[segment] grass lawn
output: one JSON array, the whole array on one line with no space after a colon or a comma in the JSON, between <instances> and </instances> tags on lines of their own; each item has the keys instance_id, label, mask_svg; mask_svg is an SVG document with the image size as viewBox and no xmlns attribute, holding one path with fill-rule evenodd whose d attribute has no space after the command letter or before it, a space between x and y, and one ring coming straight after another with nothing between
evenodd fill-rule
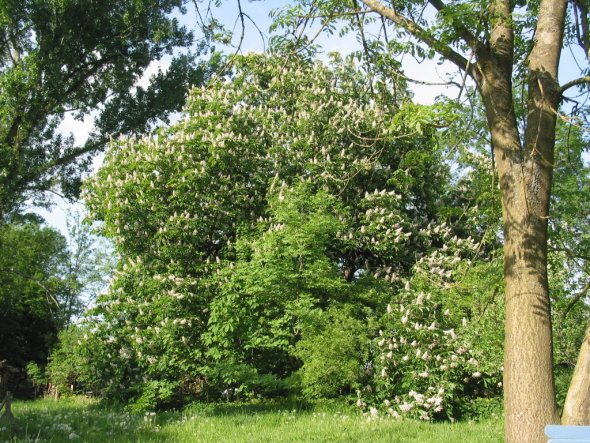
<instances>
[{"instance_id":1,"label":"grass lawn","mask_svg":"<svg viewBox=\"0 0 590 443\"><path fill-rule=\"evenodd\" d=\"M174 411L143 415L133 415L119 408L107 408L95 400L83 398L73 398L56 401L48 399L27 402L15 401L12 409L22 429L12 437L4 424L0 424L0 443L9 442L139 442L352 442L414 442L419 443L438 442L501 442L503 438L502 419L498 418L476 423L421 423L409 421L396 421L392 419L368 420L360 415L357 411L339 403L322 403L299 406L286 403L238 404L195 404L182 411Z\"/></svg>"}]
</instances>

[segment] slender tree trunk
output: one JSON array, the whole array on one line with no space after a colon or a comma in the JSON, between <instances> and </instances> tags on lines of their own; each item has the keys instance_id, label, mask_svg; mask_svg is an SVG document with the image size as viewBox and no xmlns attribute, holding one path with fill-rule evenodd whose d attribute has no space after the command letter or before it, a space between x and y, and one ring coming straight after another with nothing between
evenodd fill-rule
<instances>
[{"instance_id":1,"label":"slender tree trunk","mask_svg":"<svg viewBox=\"0 0 590 443\"><path fill-rule=\"evenodd\" d=\"M541 171L531 166L534 159L525 155L520 143L516 120L512 111L510 84L500 78L489 77L482 90L492 137L492 141L502 195L504 234L504 269L506 305L504 374L506 441L510 443L546 442L543 432L545 425L559 422L554 392L551 318L547 273L547 213L550 189L538 183L550 183L551 171L546 168Z\"/></svg>"},{"instance_id":2,"label":"slender tree trunk","mask_svg":"<svg viewBox=\"0 0 590 443\"><path fill-rule=\"evenodd\" d=\"M508 443L545 442L544 428L547 424L559 422L554 393L551 315L547 269L548 214L552 176L555 135L556 109L559 99L558 95L549 92L558 90L556 76L544 69L538 72L532 70L529 91L527 129L522 143L514 110L512 87L513 32L508 5L502 1L496 1L492 12L499 18L493 27L491 52L482 52L479 56L478 70L474 76L484 103L501 188L504 232L504 270L506 306L504 364L505 438Z\"/></svg>"},{"instance_id":3,"label":"slender tree trunk","mask_svg":"<svg viewBox=\"0 0 590 443\"><path fill-rule=\"evenodd\" d=\"M551 316L547 268L548 217L551 191L557 110L560 99L557 77L567 0L541 0L534 44L528 59L529 74L526 128L523 141L519 133L512 94L513 50L514 32L509 1L494 0L489 4L492 18L491 51L482 50L478 56L478 70L473 73L484 102L501 187L504 231L504 270L506 306L504 364L505 438L508 443L547 442L543 430L547 424L559 423L554 391Z\"/></svg>"},{"instance_id":4,"label":"slender tree trunk","mask_svg":"<svg viewBox=\"0 0 590 443\"><path fill-rule=\"evenodd\" d=\"M581 347L577 362L567 395L562 416L562 424L567 425L590 425L590 327L590 322L587 327L585 337Z\"/></svg>"}]
</instances>

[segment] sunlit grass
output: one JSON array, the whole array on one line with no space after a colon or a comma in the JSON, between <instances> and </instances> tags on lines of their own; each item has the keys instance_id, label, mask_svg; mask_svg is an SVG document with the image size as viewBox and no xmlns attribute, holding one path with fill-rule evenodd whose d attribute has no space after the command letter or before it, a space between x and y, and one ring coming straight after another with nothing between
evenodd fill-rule
<instances>
[{"instance_id":1,"label":"sunlit grass","mask_svg":"<svg viewBox=\"0 0 590 443\"><path fill-rule=\"evenodd\" d=\"M0 442L65 442L69 441L90 442L358 442L447 442L452 443L464 441L485 443L502 441L502 424L499 418L479 422L441 423L430 423L390 420L369 420L361 416L356 410L339 403L293 404L283 402L257 404L222 404L194 405L183 410L142 415L129 413L119 408L105 408L98 401L84 398L75 398L56 401L47 399L30 402L14 402L13 411L22 428L13 436L0 425Z\"/></svg>"}]
</instances>

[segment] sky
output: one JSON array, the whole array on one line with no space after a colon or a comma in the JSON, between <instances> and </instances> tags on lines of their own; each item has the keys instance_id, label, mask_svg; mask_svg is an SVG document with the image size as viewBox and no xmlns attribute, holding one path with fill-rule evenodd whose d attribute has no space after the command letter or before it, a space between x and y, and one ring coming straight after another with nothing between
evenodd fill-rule
<instances>
[{"instance_id":1,"label":"sky","mask_svg":"<svg viewBox=\"0 0 590 443\"><path fill-rule=\"evenodd\" d=\"M423 83L440 83L445 81L449 75L457 75L457 69L449 63L441 63L437 60L427 61L420 64L410 56L406 56L401 62L405 75L421 83L410 84L410 88L413 93L415 102L422 104L432 104L439 95L455 96L457 92L456 88L448 88L438 85L428 86ZM290 2L284 0L260 1L242 0L241 4L244 12L253 22L246 21L246 32L241 47L242 52L262 52L266 43L260 35L259 29L268 37L268 28L271 23L269 13L272 8L278 8ZM40 209L35 211L45 218L48 223L66 234L66 212L71 211L84 211L82 202L72 205L56 197L54 207L49 211ZM322 35L317 40L326 54L333 51L346 54L360 47L352 33L343 37ZM237 42L240 32L240 25L236 0L223 1L221 7L214 10L213 14L223 23L235 29L234 41ZM83 143L92 127L92 116L87 116L84 121L76 121L68 114L60 129L67 134L72 133L77 143ZM580 71L576 66L573 55L564 51L560 78L562 82L575 78ZM137 83L141 86L147 86L150 76L156 73L159 69L166 70L170 63L170 56L149 65L144 75ZM190 29L194 29L195 35L199 35L195 11L189 8L187 15L177 15L178 20ZM100 165L101 159L99 156L95 162L96 169ZM584 60L583 54L576 54L576 58ZM227 53L235 51L231 48L226 48ZM252 23L256 23L257 29Z\"/></svg>"}]
</instances>

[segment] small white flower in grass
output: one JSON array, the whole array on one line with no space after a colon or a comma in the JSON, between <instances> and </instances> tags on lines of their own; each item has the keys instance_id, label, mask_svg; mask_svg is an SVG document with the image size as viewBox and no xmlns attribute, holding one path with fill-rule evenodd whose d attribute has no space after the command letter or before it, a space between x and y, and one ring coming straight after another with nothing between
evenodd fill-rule
<instances>
[{"instance_id":1,"label":"small white flower in grass","mask_svg":"<svg viewBox=\"0 0 590 443\"><path fill-rule=\"evenodd\" d=\"M480 378L482 376L481 372L477 371L473 373L472 372L472 377L476 378Z\"/></svg>"},{"instance_id":2,"label":"small white flower in grass","mask_svg":"<svg viewBox=\"0 0 590 443\"><path fill-rule=\"evenodd\" d=\"M427 371L424 371L418 374L418 376L422 378L428 378L429 374Z\"/></svg>"},{"instance_id":3,"label":"small white flower in grass","mask_svg":"<svg viewBox=\"0 0 590 443\"><path fill-rule=\"evenodd\" d=\"M384 403L386 407L390 407L391 405L391 401L387 399L386 400L385 398Z\"/></svg>"},{"instance_id":4,"label":"small white flower in grass","mask_svg":"<svg viewBox=\"0 0 590 443\"><path fill-rule=\"evenodd\" d=\"M401 418L400 414L392 408L390 408L389 407L388 412L393 418L397 419Z\"/></svg>"}]
</instances>

